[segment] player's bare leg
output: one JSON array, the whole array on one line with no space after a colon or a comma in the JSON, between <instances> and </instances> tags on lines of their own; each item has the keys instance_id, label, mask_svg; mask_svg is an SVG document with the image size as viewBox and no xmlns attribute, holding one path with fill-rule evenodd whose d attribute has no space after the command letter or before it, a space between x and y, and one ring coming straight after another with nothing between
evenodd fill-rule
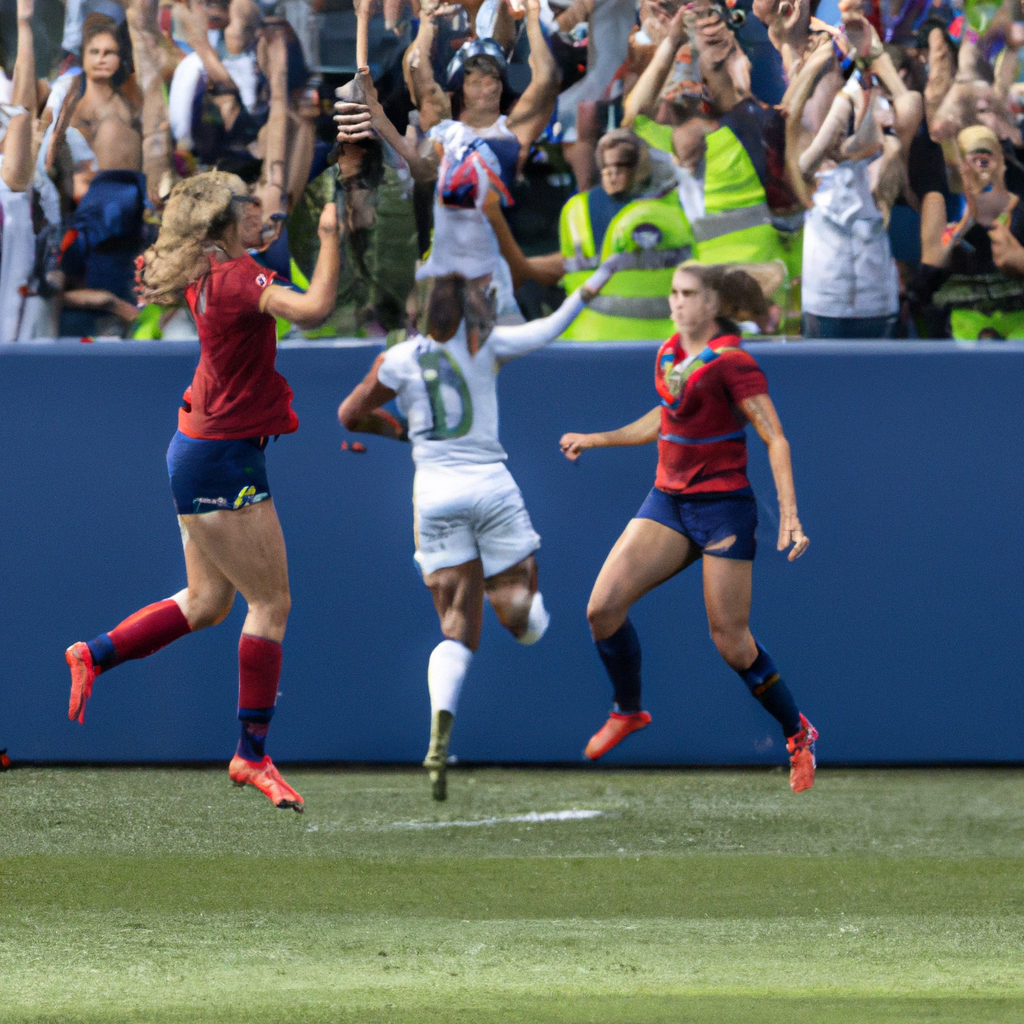
<instances>
[{"instance_id":1,"label":"player's bare leg","mask_svg":"<svg viewBox=\"0 0 1024 1024\"><path fill-rule=\"evenodd\" d=\"M189 594L193 588L192 569L205 580L218 574L247 600L248 609L239 646L239 717L243 727L239 747L229 766L229 774L235 785L253 785L279 808L292 808L301 814L304 804L302 797L283 780L264 748L267 731L274 709L281 666L282 644L291 603L284 539L272 499L242 508L181 517L183 529L187 531L186 559L190 569Z\"/></svg>"},{"instance_id":2,"label":"player's bare leg","mask_svg":"<svg viewBox=\"0 0 1024 1024\"><path fill-rule=\"evenodd\" d=\"M606 723L587 743L585 756L592 760L599 758L632 732L645 727L651 720L650 715L640 707L640 643L628 615L631 606L644 595L681 571L700 557L700 550L684 535L650 519L634 518L629 523L609 554L597 578L588 604L587 615L593 637L614 689L613 709Z\"/></svg>"},{"instance_id":3,"label":"player's bare leg","mask_svg":"<svg viewBox=\"0 0 1024 1024\"><path fill-rule=\"evenodd\" d=\"M461 687L473 655L478 647L482 626L485 585L481 560L477 558L457 566L438 569L423 578L431 592L445 639L432 652L428 666L428 684L431 701L431 728L429 749L423 763L428 772L433 798L440 801L447 798L446 770L450 738Z\"/></svg>"},{"instance_id":4,"label":"player's bare leg","mask_svg":"<svg viewBox=\"0 0 1024 1024\"><path fill-rule=\"evenodd\" d=\"M714 555L714 550L727 550L732 537L705 548L703 569L704 597L712 639L723 659L743 680L753 695L783 728L791 763L790 786L796 793L813 787L816 763L814 745L818 735L812 724L798 711L795 701L767 651L756 642L749 628L753 562Z\"/></svg>"},{"instance_id":5,"label":"player's bare leg","mask_svg":"<svg viewBox=\"0 0 1024 1024\"><path fill-rule=\"evenodd\" d=\"M67 649L65 656L72 677L69 718L83 723L86 704L98 675L123 661L147 656L180 636L216 625L230 613L236 591L233 585L190 539L183 525L182 528L188 587L169 598L139 610L108 633L102 634L89 643L77 642Z\"/></svg>"},{"instance_id":6,"label":"player's bare leg","mask_svg":"<svg viewBox=\"0 0 1024 1024\"><path fill-rule=\"evenodd\" d=\"M543 635L550 621L550 616L545 609L538 585L538 571L535 558L531 555L518 563L490 577L485 580L485 593L501 624L522 644L528 646L538 641Z\"/></svg>"}]
</instances>

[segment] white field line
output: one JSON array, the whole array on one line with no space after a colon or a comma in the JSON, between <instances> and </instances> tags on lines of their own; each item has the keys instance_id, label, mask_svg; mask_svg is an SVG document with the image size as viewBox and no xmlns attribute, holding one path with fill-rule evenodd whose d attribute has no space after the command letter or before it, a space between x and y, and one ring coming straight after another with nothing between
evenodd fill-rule
<instances>
[{"instance_id":1,"label":"white field line","mask_svg":"<svg viewBox=\"0 0 1024 1024\"><path fill-rule=\"evenodd\" d=\"M585 810L574 809L552 812L530 812L525 814L502 817L491 817L482 819L429 822L419 822L413 821L393 823L390 827L396 829L416 830L439 829L457 827L467 827L490 826L509 823L536 823L590 819L602 816L605 812L598 810Z\"/></svg>"}]
</instances>

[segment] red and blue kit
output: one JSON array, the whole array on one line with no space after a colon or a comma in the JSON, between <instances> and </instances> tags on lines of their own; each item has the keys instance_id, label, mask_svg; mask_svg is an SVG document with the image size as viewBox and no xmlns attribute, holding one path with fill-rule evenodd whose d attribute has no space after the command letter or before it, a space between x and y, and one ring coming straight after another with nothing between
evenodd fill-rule
<instances>
[{"instance_id":1,"label":"red and blue kit","mask_svg":"<svg viewBox=\"0 0 1024 1024\"><path fill-rule=\"evenodd\" d=\"M293 393L284 377L276 371L276 320L258 308L263 291L276 279L274 274L247 255L218 263L212 256L210 271L189 287L185 296L197 326L202 354L191 385L184 393L177 430L166 455L176 509L180 516L241 508L270 498L264 451L268 437L296 431L299 421L291 406Z\"/></svg>"},{"instance_id":2,"label":"red and blue kit","mask_svg":"<svg viewBox=\"0 0 1024 1024\"><path fill-rule=\"evenodd\" d=\"M256 438L295 432L299 421L291 407L293 393L284 377L275 370L277 342L275 317L258 309L262 293L276 279L274 274L247 255L220 263L211 258L211 270L188 288L185 298L196 322L202 354L191 385L185 392L179 416L179 429L189 437L218 440Z\"/></svg>"},{"instance_id":3,"label":"red and blue kit","mask_svg":"<svg viewBox=\"0 0 1024 1024\"><path fill-rule=\"evenodd\" d=\"M662 403L658 466L655 486L669 493L682 495L733 492L750 486L747 477L746 418L738 406L743 400L768 392L766 377L752 356L740 348L740 337L726 334L713 339L703 351L691 359L687 355L677 334L666 341L658 351L655 372L655 383Z\"/></svg>"},{"instance_id":4,"label":"red and blue kit","mask_svg":"<svg viewBox=\"0 0 1024 1024\"><path fill-rule=\"evenodd\" d=\"M656 359L655 382L662 403L656 483L636 517L651 519L688 537L701 550L734 537L727 545L705 553L725 558L753 560L756 550L757 507L746 475L747 457L745 428L747 421L738 404L747 398L767 393L767 380L753 357L740 349L740 337L726 333L712 340L699 355L688 357L677 334L661 345Z\"/></svg>"}]
</instances>

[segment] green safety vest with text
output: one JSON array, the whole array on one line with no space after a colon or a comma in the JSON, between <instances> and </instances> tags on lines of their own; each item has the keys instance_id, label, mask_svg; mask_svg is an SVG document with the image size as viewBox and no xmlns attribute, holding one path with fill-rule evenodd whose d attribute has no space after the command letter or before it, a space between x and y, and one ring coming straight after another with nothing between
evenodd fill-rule
<instances>
[{"instance_id":1,"label":"green safety vest with text","mask_svg":"<svg viewBox=\"0 0 1024 1024\"><path fill-rule=\"evenodd\" d=\"M729 128L723 127L707 135L704 183L705 215L691 223L697 246L697 259L702 263L730 263L786 261L786 252L771 221L766 194L747 151Z\"/></svg>"},{"instance_id":2,"label":"green safety vest with text","mask_svg":"<svg viewBox=\"0 0 1024 1024\"><path fill-rule=\"evenodd\" d=\"M655 340L675 332L668 310L668 296L674 271L678 264L694 256L694 237L674 191L664 197L627 204L612 220L606 232L601 252L597 254L590 218L588 195L584 193L571 198L563 209L560 222L561 251L565 261L564 288L569 292L582 285L602 260L616 253L631 253L629 264L618 271L561 336L566 340L594 341Z\"/></svg>"},{"instance_id":3,"label":"green safety vest with text","mask_svg":"<svg viewBox=\"0 0 1024 1024\"><path fill-rule=\"evenodd\" d=\"M636 266L619 271L564 333L562 339L595 341L660 339L675 332L667 302L676 265L691 258L703 263L788 261L786 250L770 219L765 193L747 152L731 130L723 127L707 135L704 184L705 216L689 222L675 189L658 199L639 200L626 206L611 220L598 256L591 228L587 193L572 197L563 209L560 221L561 252L566 261L565 286L567 292L581 285L600 261L616 253L635 253Z\"/></svg>"}]
</instances>

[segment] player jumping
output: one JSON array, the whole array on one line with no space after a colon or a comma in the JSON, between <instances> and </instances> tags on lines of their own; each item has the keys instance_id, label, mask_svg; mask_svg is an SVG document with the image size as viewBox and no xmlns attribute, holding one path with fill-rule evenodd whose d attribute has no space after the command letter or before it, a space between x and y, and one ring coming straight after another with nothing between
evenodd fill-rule
<instances>
[{"instance_id":1,"label":"player jumping","mask_svg":"<svg viewBox=\"0 0 1024 1024\"><path fill-rule=\"evenodd\" d=\"M69 718L81 722L96 676L124 661L146 657L189 632L215 625L227 616L239 591L249 604L239 644L239 708L242 735L228 772L235 785L254 785L278 807L303 811L303 798L284 781L263 748L276 701L290 596L284 539L269 490L264 451L269 437L296 431L299 422L291 407L292 390L276 369L276 316L306 328L318 325L334 307L339 271L337 212L333 203L325 206L319 222L320 250L313 278L305 295L274 283L274 273L261 267L245 250L261 243L261 209L239 177L214 171L179 182L167 202L157 243L139 259L140 294L146 301L172 305L185 297L197 325L201 350L200 362L177 415L179 426L167 451L167 464L184 547L188 586L172 597L145 607L93 641L72 643L64 655L71 671Z\"/></svg>"},{"instance_id":2,"label":"player jumping","mask_svg":"<svg viewBox=\"0 0 1024 1024\"><path fill-rule=\"evenodd\" d=\"M497 371L509 360L541 348L558 337L614 273L617 259L607 261L550 316L518 326L496 327L496 299L489 275L472 281L453 273L434 280L427 311L428 336L418 335L380 355L365 378L339 406L339 420L348 429L412 441L415 466L414 493L416 560L434 600L444 638L431 653L427 672L432 714L429 749L425 760L435 800L447 799L446 770L449 742L460 690L480 638L485 594L501 623L522 645L534 644L544 633L550 620L538 588L538 571L534 553L540 545L520 491L504 463L507 457L498 439ZM407 426L380 408L396 396Z\"/></svg>"},{"instance_id":3,"label":"player jumping","mask_svg":"<svg viewBox=\"0 0 1024 1024\"><path fill-rule=\"evenodd\" d=\"M790 562L802 555L809 544L798 518L789 447L768 391L766 378L751 355L741 350L737 328L718 319L722 292L729 293L729 284L750 285L743 272L687 265L675 271L670 298L671 313L678 332L658 349L654 381L662 403L636 422L611 432L588 434L566 433L559 443L566 457L574 461L587 448L640 445L658 440L658 466L654 488L614 546L596 579L587 610L592 635L614 689L614 706L607 723L590 739L584 754L595 761L631 733L650 724L651 716L641 708L640 642L627 613L638 599L703 556L704 599L712 637L724 661L739 674L753 695L782 726L790 756L790 785L795 793L813 786L817 731L801 713L769 654L750 634L749 619L757 510L746 474L747 456L745 425L749 421L766 444L780 507L779 552L791 546Z\"/></svg>"}]
</instances>

